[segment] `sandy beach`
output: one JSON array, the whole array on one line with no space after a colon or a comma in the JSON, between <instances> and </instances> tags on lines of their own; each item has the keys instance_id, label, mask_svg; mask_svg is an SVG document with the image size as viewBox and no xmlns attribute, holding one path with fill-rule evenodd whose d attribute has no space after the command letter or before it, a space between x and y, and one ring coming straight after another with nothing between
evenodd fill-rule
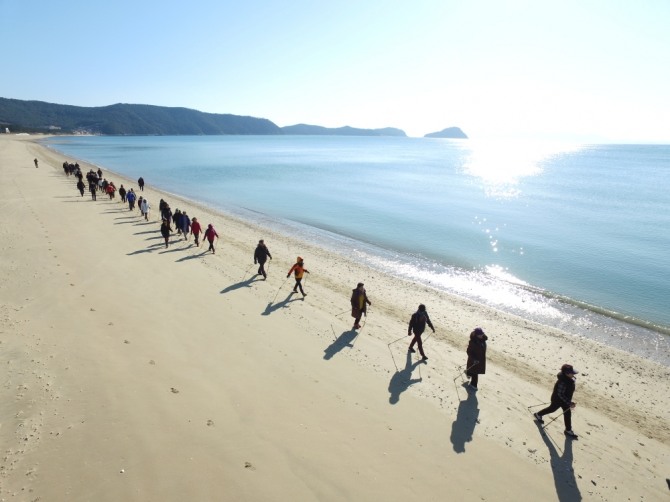
<instances>
[{"instance_id":1,"label":"sandy beach","mask_svg":"<svg viewBox=\"0 0 670 502\"><path fill-rule=\"evenodd\" d=\"M630 354L362 267L352 259L155 190L148 179L144 193L153 207L148 223L118 199L81 197L61 166L65 158L35 143L36 136L0 135L0 198L4 220L0 250L0 342L2 377L0 500L36 501L203 500L230 501L364 501L420 499L430 501L667 500L670 492L670 369ZM565 439L561 417L547 426L543 435L530 414L548 401L561 364L572 363L579 371L572 424L580 440ZM216 228L221 238L213 255L174 234L167 250L160 235L157 211L159 198ZM487 373L480 377L479 392L466 391L459 376L470 332L479 325L488 334ZM428 362L408 353L407 321L420 303L426 304L437 332L424 339ZM364 282L372 305L359 334L353 333L348 301L357 282ZM285 276L298 255L305 258L307 298L291 294L293 280ZM262 237L272 253L267 282L256 277L252 251ZM137 184L103 168L106 179L137 189ZM92 167L80 161L84 173Z\"/></svg>"}]
</instances>

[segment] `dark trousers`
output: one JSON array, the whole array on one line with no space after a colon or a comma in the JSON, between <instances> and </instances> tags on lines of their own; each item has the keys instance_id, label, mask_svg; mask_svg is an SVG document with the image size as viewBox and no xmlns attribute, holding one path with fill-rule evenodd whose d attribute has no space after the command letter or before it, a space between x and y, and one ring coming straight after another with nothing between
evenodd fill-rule
<instances>
[{"instance_id":1,"label":"dark trousers","mask_svg":"<svg viewBox=\"0 0 670 502\"><path fill-rule=\"evenodd\" d=\"M421 334L415 334L410 345L409 350L413 349L414 345L418 345L418 350L421 356L425 358L425 354L423 350L422 342L421 338Z\"/></svg>"},{"instance_id":2,"label":"dark trousers","mask_svg":"<svg viewBox=\"0 0 670 502\"><path fill-rule=\"evenodd\" d=\"M572 430L571 421L571 413L570 406L562 404L558 402L552 402L548 407L538 412L538 416L543 416L547 414L555 412L559 409L563 409L564 411L563 417L564 417L565 430Z\"/></svg>"},{"instance_id":3,"label":"dark trousers","mask_svg":"<svg viewBox=\"0 0 670 502\"><path fill-rule=\"evenodd\" d=\"M294 292L297 292L298 287L300 291L304 296L305 294L301 284L302 278L296 278L295 281L295 285L293 289Z\"/></svg>"},{"instance_id":4,"label":"dark trousers","mask_svg":"<svg viewBox=\"0 0 670 502\"><path fill-rule=\"evenodd\" d=\"M258 272L257 273L265 278L268 277L264 268L265 262L259 262Z\"/></svg>"},{"instance_id":5,"label":"dark trousers","mask_svg":"<svg viewBox=\"0 0 670 502\"><path fill-rule=\"evenodd\" d=\"M470 384L475 387L477 387L478 383L478 374L473 374L468 376L472 377L471 378Z\"/></svg>"},{"instance_id":6,"label":"dark trousers","mask_svg":"<svg viewBox=\"0 0 670 502\"><path fill-rule=\"evenodd\" d=\"M209 241L209 246L208 250L212 251L212 253L215 253L214 242L214 240L210 240L212 241Z\"/></svg>"}]
</instances>

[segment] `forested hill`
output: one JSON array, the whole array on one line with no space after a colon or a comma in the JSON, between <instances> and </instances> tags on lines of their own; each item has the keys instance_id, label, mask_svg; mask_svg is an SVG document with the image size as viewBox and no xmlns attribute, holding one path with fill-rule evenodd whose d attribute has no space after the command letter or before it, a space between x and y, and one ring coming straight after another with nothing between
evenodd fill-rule
<instances>
[{"instance_id":1,"label":"forested hill","mask_svg":"<svg viewBox=\"0 0 670 502\"><path fill-rule=\"evenodd\" d=\"M81 107L48 103L39 101L28 101L0 98L0 128L9 128L11 132L23 132L78 133L112 135L256 135L284 134L275 123L265 119L227 114L212 114L190 109L131 104L117 104L101 107Z\"/></svg>"}]
</instances>

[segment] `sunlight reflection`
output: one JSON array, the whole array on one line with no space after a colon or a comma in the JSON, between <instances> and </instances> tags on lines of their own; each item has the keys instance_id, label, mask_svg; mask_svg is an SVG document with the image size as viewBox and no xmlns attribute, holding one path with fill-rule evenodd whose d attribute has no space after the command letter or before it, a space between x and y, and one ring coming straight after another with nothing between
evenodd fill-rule
<instances>
[{"instance_id":1,"label":"sunlight reflection","mask_svg":"<svg viewBox=\"0 0 670 502\"><path fill-rule=\"evenodd\" d=\"M517 185L522 178L541 174L543 170L542 165L544 161L554 156L579 150L583 146L574 144L517 142L507 141L488 141L484 142L469 142L464 148L468 154L462 168L466 173L479 178L486 184L485 189L487 196L501 198L511 198L518 197L521 192Z\"/></svg>"}]
</instances>

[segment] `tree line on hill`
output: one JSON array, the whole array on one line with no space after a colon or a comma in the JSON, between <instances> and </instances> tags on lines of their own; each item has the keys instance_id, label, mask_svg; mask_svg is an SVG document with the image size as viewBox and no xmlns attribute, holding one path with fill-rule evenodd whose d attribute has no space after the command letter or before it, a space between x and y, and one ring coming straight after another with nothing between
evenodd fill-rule
<instances>
[{"instance_id":1,"label":"tree line on hill","mask_svg":"<svg viewBox=\"0 0 670 502\"><path fill-rule=\"evenodd\" d=\"M37 133L67 134L122 135L333 135L360 136L406 136L405 132L397 128L363 129L350 127L332 128L303 124L281 127L266 119L228 114L207 113L187 108L132 104L117 104L100 107L84 107L4 98L0 98L0 127L3 131ZM466 137L459 128L449 128L444 131L457 130L455 134L440 137Z\"/></svg>"}]
</instances>

